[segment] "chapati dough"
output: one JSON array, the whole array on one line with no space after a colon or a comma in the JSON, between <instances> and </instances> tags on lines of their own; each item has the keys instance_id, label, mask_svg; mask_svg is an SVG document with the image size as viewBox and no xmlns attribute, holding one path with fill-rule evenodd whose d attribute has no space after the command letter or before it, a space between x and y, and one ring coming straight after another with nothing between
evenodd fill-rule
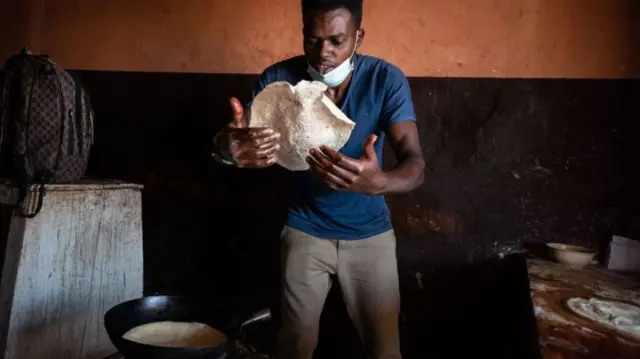
<instances>
[{"instance_id":1,"label":"chapati dough","mask_svg":"<svg viewBox=\"0 0 640 359\"><path fill-rule=\"evenodd\" d=\"M575 297L567 300L567 306L571 311L580 316L594 321L609 328L632 336L633 337L640 339L640 307L617 301L610 301L593 298L588 299Z\"/></svg>"},{"instance_id":2,"label":"chapati dough","mask_svg":"<svg viewBox=\"0 0 640 359\"><path fill-rule=\"evenodd\" d=\"M275 82L264 88L255 98L251 107L250 127L270 127L281 134L281 148L276 154L276 163L292 171L300 171L310 169L305 159L309 156L309 150L325 145L335 150L342 148L349 138L355 125L324 93L328 87L320 82L303 80L294 86L286 82Z\"/></svg>"},{"instance_id":3,"label":"chapati dough","mask_svg":"<svg viewBox=\"0 0 640 359\"><path fill-rule=\"evenodd\" d=\"M144 324L133 328L125 333L122 337L128 340L150 345L168 347L181 347L179 348L206 346L215 346L223 343L227 341L225 334L207 325L195 322L183 322L163 321Z\"/></svg>"}]
</instances>

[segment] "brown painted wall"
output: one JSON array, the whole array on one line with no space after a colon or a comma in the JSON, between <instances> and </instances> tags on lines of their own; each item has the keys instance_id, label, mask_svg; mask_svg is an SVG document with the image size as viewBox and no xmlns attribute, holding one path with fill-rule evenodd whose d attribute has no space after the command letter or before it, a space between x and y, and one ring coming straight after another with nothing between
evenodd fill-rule
<instances>
[{"instance_id":1,"label":"brown painted wall","mask_svg":"<svg viewBox=\"0 0 640 359\"><path fill-rule=\"evenodd\" d=\"M410 76L485 77L532 77L613 78L640 77L637 52L638 32L633 20L638 18L630 0L385 0L366 0L364 27L368 32L362 51L383 57L400 66ZM16 1L0 0L14 5L3 5L4 14L0 16L0 58L5 58L25 45L54 56L64 67L81 69L216 73L258 73L270 63L301 52L301 41L299 0L152 0L127 1L57 0L53 1L33 0Z\"/></svg>"}]
</instances>

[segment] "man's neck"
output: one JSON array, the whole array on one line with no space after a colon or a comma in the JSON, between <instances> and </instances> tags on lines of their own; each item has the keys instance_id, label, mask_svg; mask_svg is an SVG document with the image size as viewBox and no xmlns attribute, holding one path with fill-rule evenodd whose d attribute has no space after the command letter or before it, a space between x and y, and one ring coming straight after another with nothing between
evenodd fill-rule
<instances>
[{"instance_id":1,"label":"man's neck","mask_svg":"<svg viewBox=\"0 0 640 359\"><path fill-rule=\"evenodd\" d=\"M329 88L325 91L325 95L330 99L338 106L341 104L345 96L351 80L352 78L353 72L338 86L333 88Z\"/></svg>"}]
</instances>

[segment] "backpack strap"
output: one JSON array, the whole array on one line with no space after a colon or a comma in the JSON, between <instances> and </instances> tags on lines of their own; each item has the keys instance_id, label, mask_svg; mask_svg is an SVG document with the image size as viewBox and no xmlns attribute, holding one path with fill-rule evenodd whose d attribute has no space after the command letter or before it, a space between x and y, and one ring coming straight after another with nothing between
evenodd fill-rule
<instances>
[{"instance_id":1,"label":"backpack strap","mask_svg":"<svg viewBox=\"0 0 640 359\"><path fill-rule=\"evenodd\" d=\"M5 71L5 76L6 76L3 87L2 95L0 99L0 154L2 153L6 142L6 138L8 129L8 100L9 92L11 85L13 75L14 71Z\"/></svg>"},{"instance_id":2,"label":"backpack strap","mask_svg":"<svg viewBox=\"0 0 640 359\"><path fill-rule=\"evenodd\" d=\"M65 126L67 121L63 120L61 123L62 128L60 134L60 142L57 161L56 162L56 167L50 175L50 178L44 178L44 177L49 175L45 173L41 174L42 178L43 183L51 183L55 179L53 174L58 173L60 168L61 164L64 142ZM52 76L55 76L58 89L59 99L59 103L61 115L65 117L69 116L69 113L65 105L65 103L62 84L60 78L60 73L53 68L53 72Z\"/></svg>"},{"instance_id":3,"label":"backpack strap","mask_svg":"<svg viewBox=\"0 0 640 359\"><path fill-rule=\"evenodd\" d=\"M46 193L46 188L45 186L53 181L53 173L47 171L39 175L37 180L32 182L19 183L19 193L18 202L16 208L16 215L27 218L34 218L40 211L42 207L44 197ZM26 203L29 198L29 190L33 184L38 185L36 208L31 213L27 212L30 206ZM36 66L35 74L33 80L33 85L37 82L40 75L40 68ZM26 149L24 156L28 162L30 161L29 157L30 151L29 151L28 142L25 143ZM28 56L36 57L41 61L48 61L46 57L31 55ZM60 96L61 105L61 111L65 111L64 102L61 94ZM58 78L57 84L59 87L59 91L63 91L59 80ZM57 162L57 166L60 167L60 156ZM27 128L26 132L28 133L29 123L27 123ZM62 139L63 134L61 134L61 143ZM22 52L19 56L24 55ZM54 72L53 76L57 76Z\"/></svg>"},{"instance_id":4,"label":"backpack strap","mask_svg":"<svg viewBox=\"0 0 640 359\"><path fill-rule=\"evenodd\" d=\"M30 206L26 203L29 198L29 194L30 186L26 185L19 188L18 202L17 202L15 210L15 215L26 218L33 218L41 211L43 204L43 200L46 193L46 184L39 184L38 188L37 197L36 207L34 208L33 212L29 213L27 211Z\"/></svg>"}]
</instances>

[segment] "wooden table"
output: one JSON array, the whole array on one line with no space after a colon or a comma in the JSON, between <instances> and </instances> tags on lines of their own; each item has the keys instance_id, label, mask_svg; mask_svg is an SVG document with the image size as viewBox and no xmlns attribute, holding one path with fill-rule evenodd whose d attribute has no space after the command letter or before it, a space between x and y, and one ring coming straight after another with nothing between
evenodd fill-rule
<instances>
[{"instance_id":1,"label":"wooden table","mask_svg":"<svg viewBox=\"0 0 640 359\"><path fill-rule=\"evenodd\" d=\"M592 266L581 269L574 269L562 264L532 258L528 263L531 290L544 359L575 359L640 358L640 340L629 337L577 316L565 308L564 302L571 297L594 297L628 302L640 306L640 276L625 275Z\"/></svg>"},{"instance_id":2,"label":"wooden table","mask_svg":"<svg viewBox=\"0 0 640 359\"><path fill-rule=\"evenodd\" d=\"M7 251L0 251L3 261L0 291L0 359L66 359L70 358L99 359L115 350L104 329L103 316L108 309L121 302L143 296L143 271L141 197L142 185L109 181L85 181L75 184L48 185L40 214L31 219L14 215L13 206L17 198L17 189L0 181L0 202L3 216L0 243ZM38 190L30 187L26 203L32 204L36 202L32 197Z\"/></svg>"}]
</instances>

